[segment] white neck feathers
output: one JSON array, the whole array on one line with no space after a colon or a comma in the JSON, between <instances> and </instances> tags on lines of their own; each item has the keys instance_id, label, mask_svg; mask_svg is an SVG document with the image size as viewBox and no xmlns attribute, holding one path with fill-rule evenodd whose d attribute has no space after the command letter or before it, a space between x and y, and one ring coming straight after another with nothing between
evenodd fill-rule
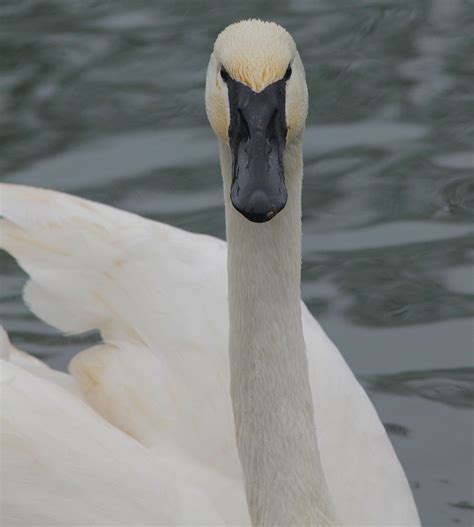
<instances>
[{"instance_id":1,"label":"white neck feathers","mask_svg":"<svg viewBox=\"0 0 474 527\"><path fill-rule=\"evenodd\" d=\"M302 145L299 141L287 147L284 160L288 200L285 208L271 221L261 224L251 223L232 207L230 200L232 160L229 147L220 143L221 168L223 173L228 249L230 332L229 344L231 387L238 450L243 470L248 507L253 525L335 525L334 515L318 452L312 399L302 327L300 298Z\"/></svg>"}]
</instances>

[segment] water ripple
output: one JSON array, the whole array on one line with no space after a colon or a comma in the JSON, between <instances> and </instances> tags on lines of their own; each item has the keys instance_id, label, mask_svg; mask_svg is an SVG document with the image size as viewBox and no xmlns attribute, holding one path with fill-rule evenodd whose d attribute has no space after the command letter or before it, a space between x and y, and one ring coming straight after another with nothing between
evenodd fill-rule
<instances>
[{"instance_id":1,"label":"water ripple","mask_svg":"<svg viewBox=\"0 0 474 527\"><path fill-rule=\"evenodd\" d=\"M467 367L463 368L430 370L407 372L402 372L395 374L371 376L366 379L370 390L406 396L415 396L455 407L472 409L474 405L474 368Z\"/></svg>"}]
</instances>

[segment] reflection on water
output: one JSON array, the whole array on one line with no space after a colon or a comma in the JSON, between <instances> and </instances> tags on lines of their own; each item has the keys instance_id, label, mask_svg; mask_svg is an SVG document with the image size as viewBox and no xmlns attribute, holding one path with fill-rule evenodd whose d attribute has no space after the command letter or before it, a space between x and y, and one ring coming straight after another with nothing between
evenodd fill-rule
<instances>
[{"instance_id":1,"label":"reflection on water","mask_svg":"<svg viewBox=\"0 0 474 527\"><path fill-rule=\"evenodd\" d=\"M410 434L410 430L406 427L399 424L393 423L384 423L384 426L386 430L389 435L407 436Z\"/></svg>"},{"instance_id":2,"label":"reflection on water","mask_svg":"<svg viewBox=\"0 0 474 527\"><path fill-rule=\"evenodd\" d=\"M388 375L379 375L367 381L371 390L408 396L415 396L461 408L472 408L474 404L474 368L463 368L461 369L429 370L410 372L404 372Z\"/></svg>"},{"instance_id":3,"label":"reflection on water","mask_svg":"<svg viewBox=\"0 0 474 527\"><path fill-rule=\"evenodd\" d=\"M467 501L459 501L461 502L453 503L449 503L450 506L462 509L474 510L474 504L471 503Z\"/></svg>"},{"instance_id":4,"label":"reflection on water","mask_svg":"<svg viewBox=\"0 0 474 527\"><path fill-rule=\"evenodd\" d=\"M306 67L311 100L305 146L303 296L372 396L407 472L425 525L472 525L472 481L473 327L474 297L472 223L474 204L474 97L473 92L474 6L465 0L373 1L310 0L243 1L222 7L209 0L184 1L120 0L113 2L46 0L3 1L0 6L0 172L5 180L55 188L98 200L196 231L224 237L224 222L216 144L207 124L203 104L204 73L215 36L229 22L252 15L282 22L294 34ZM19 298L24 276L10 258L2 254L2 316L16 343L62 369L77 350L98 338L96 334L65 339L32 317Z\"/></svg>"}]
</instances>

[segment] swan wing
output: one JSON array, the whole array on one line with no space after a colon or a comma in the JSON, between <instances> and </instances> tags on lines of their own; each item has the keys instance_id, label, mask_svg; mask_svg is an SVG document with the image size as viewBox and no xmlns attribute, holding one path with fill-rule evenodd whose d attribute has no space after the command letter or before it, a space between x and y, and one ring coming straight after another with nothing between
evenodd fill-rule
<instances>
[{"instance_id":1,"label":"swan wing","mask_svg":"<svg viewBox=\"0 0 474 527\"><path fill-rule=\"evenodd\" d=\"M98 328L105 343L79 353L70 364L70 369L86 401L108 421L145 445L163 453L163 444L172 444L202 470L206 469L210 475L199 479L199 485L213 501L227 523L248 524L248 517L233 433L232 411L228 394L227 321L226 304L225 243L212 237L195 235L103 205L53 191L13 185L0 185L0 211L4 218L0 223L0 246L12 254L31 278L24 288L24 299L38 317L66 333L76 333Z\"/></svg>"},{"instance_id":2,"label":"swan wing","mask_svg":"<svg viewBox=\"0 0 474 527\"><path fill-rule=\"evenodd\" d=\"M232 413L228 391L229 385L227 347L228 322L226 304L226 246L223 241L207 236L193 234L100 204L57 192L15 185L1 185L0 246L13 255L31 278L24 288L24 300L39 318L66 333L77 333L94 329L100 329L105 346L81 356L70 366L92 405L111 410L106 417L117 425L124 423L130 416L115 403L117 385L135 386L133 391L154 393L155 397L148 399L145 414L159 415L165 426L149 428L155 435L146 437L132 431L132 423L128 423L127 431L149 445L167 439L178 444L211 465L219 459L235 471L240 471L234 444ZM91 388L90 378L96 379L95 390Z\"/></svg>"},{"instance_id":3,"label":"swan wing","mask_svg":"<svg viewBox=\"0 0 474 527\"><path fill-rule=\"evenodd\" d=\"M0 363L0 385L2 400L1 425L1 441L2 519L5 525L15 526L36 525L112 525L178 525L193 523L196 517L203 518L205 523L217 524L220 520L212 505L198 488L179 476L183 470L190 471L189 459L183 464L183 457L168 449L165 457L156 454L108 423L80 399L54 382L34 374L1 358Z\"/></svg>"}]
</instances>

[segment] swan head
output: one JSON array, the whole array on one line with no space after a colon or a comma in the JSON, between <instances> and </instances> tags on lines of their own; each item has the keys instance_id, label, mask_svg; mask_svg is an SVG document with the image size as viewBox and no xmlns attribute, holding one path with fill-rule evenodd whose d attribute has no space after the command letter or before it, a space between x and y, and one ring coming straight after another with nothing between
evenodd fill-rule
<instances>
[{"instance_id":1,"label":"swan head","mask_svg":"<svg viewBox=\"0 0 474 527\"><path fill-rule=\"evenodd\" d=\"M232 155L232 180L230 184L230 196L233 206L249 220L258 223L268 221L284 208L287 200L284 167L284 153L290 144L301 139L307 114L307 89L304 69L293 39L285 29L275 23L251 19L230 25L219 34L209 61L206 82L206 109L209 121L219 140L230 148Z\"/></svg>"}]
</instances>

